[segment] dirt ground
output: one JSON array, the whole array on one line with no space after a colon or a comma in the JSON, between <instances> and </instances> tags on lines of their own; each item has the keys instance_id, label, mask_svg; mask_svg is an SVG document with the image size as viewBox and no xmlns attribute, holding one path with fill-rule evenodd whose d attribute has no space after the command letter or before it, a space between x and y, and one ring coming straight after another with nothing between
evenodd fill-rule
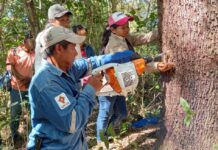
<instances>
[{"instance_id":1,"label":"dirt ground","mask_svg":"<svg viewBox=\"0 0 218 150\"><path fill-rule=\"evenodd\" d=\"M128 128L128 130L123 134L115 138L113 138L113 142L110 143L110 150L150 150L152 149L152 145L156 142L157 138L155 137L155 133L158 129L159 131L158 125L154 126L146 126L142 128L138 129L134 129ZM88 144L90 150L98 150L103 149L98 146L97 147L96 136L96 120L98 112L98 111L99 110L95 109L92 114L90 118L88 123L86 132ZM0 150L25 150L26 144L26 142L24 142L23 146L19 148L13 148L13 144L11 142L10 136L10 132L9 128L4 128L6 129L1 130L1 133L2 143L0 147ZM21 124L19 130L24 135L22 136L27 137L25 129L25 126Z\"/></svg>"},{"instance_id":2,"label":"dirt ground","mask_svg":"<svg viewBox=\"0 0 218 150\"><path fill-rule=\"evenodd\" d=\"M148 125L144 127L137 129L128 128L128 130L123 134L115 138L110 144L110 150L150 150L152 149L152 145L156 142L157 138L155 133L159 130L159 129L158 125ZM94 110L94 111L87 126L87 137L89 148L89 149L93 150L97 150L102 149L97 146L95 135L96 135L96 126L97 110Z\"/></svg>"}]
</instances>

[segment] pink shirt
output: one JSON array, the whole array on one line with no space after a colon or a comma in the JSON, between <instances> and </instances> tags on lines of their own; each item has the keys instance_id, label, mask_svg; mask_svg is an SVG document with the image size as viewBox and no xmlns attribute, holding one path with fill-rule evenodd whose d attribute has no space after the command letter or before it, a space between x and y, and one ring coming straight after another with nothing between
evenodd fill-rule
<instances>
[{"instance_id":1,"label":"pink shirt","mask_svg":"<svg viewBox=\"0 0 218 150\"><path fill-rule=\"evenodd\" d=\"M11 79L12 88L18 90L25 91L27 90L31 79L34 72L34 67L33 69L34 61L34 56L35 56L34 52L27 52L25 51L25 47L22 45L21 45L16 48L15 53L13 48L9 50L6 62L7 66L7 70L11 70L11 66L13 66L15 71L16 72L14 75L12 72L12 81ZM17 72L18 76L16 76L16 74Z\"/></svg>"}]
</instances>

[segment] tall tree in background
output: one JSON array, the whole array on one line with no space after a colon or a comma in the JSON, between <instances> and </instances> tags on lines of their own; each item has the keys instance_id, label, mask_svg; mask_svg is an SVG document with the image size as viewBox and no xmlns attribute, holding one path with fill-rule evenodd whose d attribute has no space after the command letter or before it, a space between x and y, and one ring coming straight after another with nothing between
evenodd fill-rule
<instances>
[{"instance_id":1,"label":"tall tree in background","mask_svg":"<svg viewBox=\"0 0 218 150\"><path fill-rule=\"evenodd\" d=\"M176 66L176 70L174 75L165 79L166 82L165 113L163 125L166 132L162 132L162 143L160 144L158 149L171 150L212 150L217 148L218 144L218 65L218 0L191 0L193 1L185 0L162 0L159 1L160 11L160 28L162 35L162 51L170 51L171 54L170 61L175 62ZM179 103L182 96L189 104L191 109L194 113L189 126L185 126L183 120L186 114Z\"/></svg>"},{"instance_id":2,"label":"tall tree in background","mask_svg":"<svg viewBox=\"0 0 218 150\"><path fill-rule=\"evenodd\" d=\"M24 6L26 7L24 7L27 13L27 15L29 22L31 30L35 38L36 36L40 30L40 26L39 22L38 18L39 19L36 13L35 7L34 5L34 1L32 0L24 0Z\"/></svg>"}]
</instances>

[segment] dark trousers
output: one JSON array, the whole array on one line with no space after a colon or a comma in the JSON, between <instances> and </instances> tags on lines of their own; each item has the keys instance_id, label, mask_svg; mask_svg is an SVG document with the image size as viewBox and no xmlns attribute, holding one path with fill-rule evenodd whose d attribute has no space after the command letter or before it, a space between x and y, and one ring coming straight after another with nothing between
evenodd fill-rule
<instances>
[{"instance_id":1,"label":"dark trousers","mask_svg":"<svg viewBox=\"0 0 218 150\"><path fill-rule=\"evenodd\" d=\"M11 107L10 105L11 111L10 110L11 119L10 126L12 137L12 138L17 135L18 132L17 131L19 127L20 118L22 113L22 106L25 105L25 108L26 106L29 111L29 106L28 102L29 104L28 97L28 91L20 91L20 94L19 91L12 88L11 92L10 90Z\"/></svg>"}]
</instances>

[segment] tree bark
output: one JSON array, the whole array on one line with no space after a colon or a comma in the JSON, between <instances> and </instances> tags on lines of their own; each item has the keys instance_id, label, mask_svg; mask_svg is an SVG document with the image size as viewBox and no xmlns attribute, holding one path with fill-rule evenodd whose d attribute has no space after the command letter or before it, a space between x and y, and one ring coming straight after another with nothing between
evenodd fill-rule
<instances>
[{"instance_id":1,"label":"tree bark","mask_svg":"<svg viewBox=\"0 0 218 150\"><path fill-rule=\"evenodd\" d=\"M1 4L0 5L0 17L1 19L4 13L5 5L7 1L5 0L3 0ZM2 38L2 32L3 34L2 29L1 27L0 30L0 51L4 51L5 47L4 49L4 43L2 42L4 42Z\"/></svg>"},{"instance_id":2,"label":"tree bark","mask_svg":"<svg viewBox=\"0 0 218 150\"><path fill-rule=\"evenodd\" d=\"M159 10L161 39L162 51L169 51L171 55L169 61L176 63L176 70L174 75L163 76L165 83L165 111L163 125L160 132L162 136L158 144L154 149L173 150L214 150L218 145L218 1L216 0L159 0ZM185 114L182 108L179 104L180 97L186 99L194 113L190 126L186 127L183 121Z\"/></svg>"},{"instance_id":3,"label":"tree bark","mask_svg":"<svg viewBox=\"0 0 218 150\"><path fill-rule=\"evenodd\" d=\"M25 7L27 14L30 25L31 31L33 32L33 36L36 37L36 36L40 30L39 20L38 19L35 8L33 0L24 0Z\"/></svg>"},{"instance_id":4,"label":"tree bark","mask_svg":"<svg viewBox=\"0 0 218 150\"><path fill-rule=\"evenodd\" d=\"M0 17L2 17L2 14L3 16L5 6L6 0L2 0L2 2L0 4Z\"/></svg>"}]
</instances>

